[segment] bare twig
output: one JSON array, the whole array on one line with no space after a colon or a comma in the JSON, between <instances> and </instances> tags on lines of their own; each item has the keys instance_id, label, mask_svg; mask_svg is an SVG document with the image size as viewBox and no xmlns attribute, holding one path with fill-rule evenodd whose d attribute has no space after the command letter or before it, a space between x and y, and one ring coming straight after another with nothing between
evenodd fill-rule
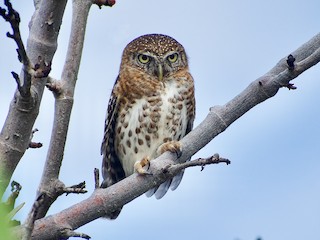
<instances>
[{"instance_id":1,"label":"bare twig","mask_svg":"<svg viewBox=\"0 0 320 240\"><path fill-rule=\"evenodd\" d=\"M83 233L75 232L73 230L69 229L64 229L62 232L62 237L66 239L67 239L71 237L79 237L84 239L88 239L92 238L88 235Z\"/></svg>"},{"instance_id":2,"label":"bare twig","mask_svg":"<svg viewBox=\"0 0 320 240\"><path fill-rule=\"evenodd\" d=\"M13 9L12 5L9 0L5 0L5 6L6 4L8 10L7 11L4 9L0 7L0 14L5 20L9 22L12 28L13 32L12 34L8 32L7 33L7 37L12 38L16 43L18 47L17 50L19 62L23 63L23 71L25 75L24 78L24 82L22 83L17 73L13 72L11 72L13 76L17 83L18 89L22 97L28 98L32 95L30 95L31 80L31 76L29 73L31 69L30 64L30 62L25 49L21 36L19 27L20 23L20 17L18 12L14 9Z\"/></svg>"},{"instance_id":3,"label":"bare twig","mask_svg":"<svg viewBox=\"0 0 320 240\"><path fill-rule=\"evenodd\" d=\"M190 167L200 166L201 167L201 171L203 171L205 166L207 165L214 164L224 163L228 165L231 164L231 161L225 158L221 158L217 153L207 158L200 158L193 160L181 163L170 165L168 165L162 170L164 174L167 174L171 172L177 172Z\"/></svg>"},{"instance_id":4,"label":"bare twig","mask_svg":"<svg viewBox=\"0 0 320 240\"><path fill-rule=\"evenodd\" d=\"M19 27L20 23L20 17L18 12L14 9L13 9L12 5L9 0L5 0L4 2L7 7L7 11L4 9L0 7L0 14L5 20L9 22L13 30L13 32L11 35L8 31L7 33L7 37L12 38L16 43L18 47L17 52L19 61L23 63L24 65L29 66L29 60L26 53L24 45L22 41L22 40Z\"/></svg>"},{"instance_id":5,"label":"bare twig","mask_svg":"<svg viewBox=\"0 0 320 240\"><path fill-rule=\"evenodd\" d=\"M85 190L86 185L85 181L82 182L76 185L73 185L69 187L64 188L63 192L67 194L66 195L70 194L71 193L78 193L76 194L83 193L87 193L87 190Z\"/></svg>"},{"instance_id":6,"label":"bare twig","mask_svg":"<svg viewBox=\"0 0 320 240\"><path fill-rule=\"evenodd\" d=\"M95 189L99 188L100 185L100 181L99 170L100 169L96 168L94 170L94 175L95 185Z\"/></svg>"},{"instance_id":7,"label":"bare twig","mask_svg":"<svg viewBox=\"0 0 320 240\"><path fill-rule=\"evenodd\" d=\"M182 169L189 168L187 167L201 166L201 171L203 171L205 166L207 165L214 164L224 163L228 165L231 164L231 161L225 158L222 158L218 155L220 154L214 154L214 155L207 158L199 158L195 160L189 161L184 163L178 164L178 167Z\"/></svg>"}]
</instances>

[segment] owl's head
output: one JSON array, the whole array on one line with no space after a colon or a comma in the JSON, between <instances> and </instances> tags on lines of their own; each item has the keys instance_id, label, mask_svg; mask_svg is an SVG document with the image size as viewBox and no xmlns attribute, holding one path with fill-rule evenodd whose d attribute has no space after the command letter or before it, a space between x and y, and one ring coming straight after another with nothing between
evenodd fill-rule
<instances>
[{"instance_id":1,"label":"owl's head","mask_svg":"<svg viewBox=\"0 0 320 240\"><path fill-rule=\"evenodd\" d=\"M121 68L129 66L140 70L146 73L153 78L162 81L166 79L172 74L173 74L180 70L188 68L188 63L186 54L184 49L182 45L174 39L166 35L158 34L147 34L139 37L135 39L128 44L124 50L122 58Z\"/></svg>"}]
</instances>

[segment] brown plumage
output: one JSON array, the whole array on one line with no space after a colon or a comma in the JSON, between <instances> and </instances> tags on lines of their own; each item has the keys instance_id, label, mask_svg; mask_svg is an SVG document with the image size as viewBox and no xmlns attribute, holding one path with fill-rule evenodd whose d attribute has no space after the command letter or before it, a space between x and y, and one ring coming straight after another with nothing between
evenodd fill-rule
<instances>
[{"instance_id":1,"label":"brown plumage","mask_svg":"<svg viewBox=\"0 0 320 240\"><path fill-rule=\"evenodd\" d=\"M144 166L150 160L155 158L165 151L179 152L181 147L178 141L182 138L192 129L195 113L195 104L193 79L189 72L186 53L182 45L169 36L157 34L150 34L136 38L126 46L123 53L119 75L115 83L109 102L105 124L105 131L101 149L103 157L102 167L103 181L101 187L105 188L136 172L140 174L147 174ZM183 172L147 193L148 197L154 194L159 199L166 193L169 187L173 190L177 188L183 176ZM116 218L120 212L119 210L110 218Z\"/></svg>"}]
</instances>

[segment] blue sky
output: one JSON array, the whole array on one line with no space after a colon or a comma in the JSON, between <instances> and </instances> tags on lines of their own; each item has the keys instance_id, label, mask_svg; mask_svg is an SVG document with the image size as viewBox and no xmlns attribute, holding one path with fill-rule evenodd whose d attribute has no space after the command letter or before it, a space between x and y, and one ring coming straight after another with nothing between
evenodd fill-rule
<instances>
[{"instance_id":1,"label":"blue sky","mask_svg":"<svg viewBox=\"0 0 320 240\"><path fill-rule=\"evenodd\" d=\"M320 66L316 65L293 81L298 88L295 92L281 89L275 97L255 107L197 153L193 158L209 156L217 152L232 161L231 166L221 165L208 166L201 173L199 168L188 169L178 190L168 193L162 200L142 196L125 206L119 218L114 221L99 219L79 229L95 239L127 239L131 238L174 239L194 239L253 240L260 235L264 240L303 239L316 239L320 234L320 161L320 109L318 105L320 98L317 85L320 77ZM145 0L129 1L120 1L112 8L92 7L87 28L86 39L75 95L75 100L61 175L61 180L70 185L83 181L87 182L88 195L61 196L51 208L49 214L53 214L89 196L94 187L93 169L101 165L100 146L102 138L105 113L110 92L118 72L122 50L133 38L146 33L163 33L173 37L183 44L189 57L190 70L195 80L197 108L195 127L205 118L211 106L224 104L238 94L251 82L271 69L281 58L286 56L320 31L319 14L320 2L315 0L299 1L248 1L181 1L149 1ZM27 151L12 178L24 186L17 202L27 202L17 219L24 219L32 204L40 178L50 138L54 100L51 92L45 91L40 114L34 126L40 130L33 139L44 144L43 148ZM0 123L3 124L16 85L11 76L10 71L20 72L21 67L16 57L14 42L4 36L10 25L0 21L0 48L1 54L0 65L1 82L0 91ZM51 76L59 80L65 57L71 21L71 0L67 7L59 39L59 46L53 62ZM25 43L28 36L27 26L33 11L32 1L14 3L22 18L22 33Z\"/></svg>"}]
</instances>

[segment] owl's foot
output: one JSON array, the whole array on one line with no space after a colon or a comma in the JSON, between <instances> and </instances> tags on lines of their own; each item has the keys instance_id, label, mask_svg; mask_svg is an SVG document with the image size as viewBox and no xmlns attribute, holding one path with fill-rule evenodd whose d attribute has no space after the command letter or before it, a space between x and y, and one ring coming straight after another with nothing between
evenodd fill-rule
<instances>
[{"instance_id":1,"label":"owl's foot","mask_svg":"<svg viewBox=\"0 0 320 240\"><path fill-rule=\"evenodd\" d=\"M152 175L152 173L148 172L148 170L150 166L150 162L149 157L144 157L142 160L135 162L134 166L134 170L140 175ZM147 165L147 171L145 168Z\"/></svg>"},{"instance_id":2,"label":"owl's foot","mask_svg":"<svg viewBox=\"0 0 320 240\"><path fill-rule=\"evenodd\" d=\"M158 149L157 151L159 155L167 151L169 151L173 153L176 153L178 158L181 156L182 152L182 144L178 141L170 141L163 143Z\"/></svg>"}]
</instances>

